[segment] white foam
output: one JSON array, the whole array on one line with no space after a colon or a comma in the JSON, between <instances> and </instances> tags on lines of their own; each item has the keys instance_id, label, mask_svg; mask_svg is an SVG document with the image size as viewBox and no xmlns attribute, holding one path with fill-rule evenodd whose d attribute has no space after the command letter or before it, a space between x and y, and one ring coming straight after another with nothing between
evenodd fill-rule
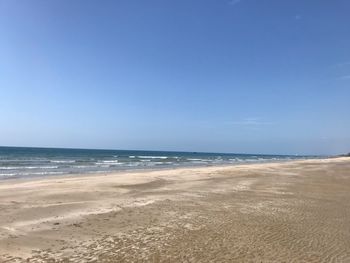
<instances>
[{"instance_id":1,"label":"white foam","mask_svg":"<svg viewBox=\"0 0 350 263\"><path fill-rule=\"evenodd\" d=\"M0 170L17 170L34 169L56 169L59 167L57 166L11 166L7 167L0 167Z\"/></svg>"},{"instance_id":2,"label":"white foam","mask_svg":"<svg viewBox=\"0 0 350 263\"><path fill-rule=\"evenodd\" d=\"M0 170L8 170L21 169L20 167L0 167Z\"/></svg>"},{"instance_id":3,"label":"white foam","mask_svg":"<svg viewBox=\"0 0 350 263\"><path fill-rule=\"evenodd\" d=\"M5 174L0 174L0 177L10 177L18 175L15 173L3 173Z\"/></svg>"},{"instance_id":4,"label":"white foam","mask_svg":"<svg viewBox=\"0 0 350 263\"><path fill-rule=\"evenodd\" d=\"M153 164L157 165L168 164L173 162L152 162Z\"/></svg>"},{"instance_id":5,"label":"white foam","mask_svg":"<svg viewBox=\"0 0 350 263\"><path fill-rule=\"evenodd\" d=\"M74 163L77 161L73 160L50 160L51 163Z\"/></svg>"},{"instance_id":6,"label":"white foam","mask_svg":"<svg viewBox=\"0 0 350 263\"><path fill-rule=\"evenodd\" d=\"M107 161L102 161L102 163L118 163L118 160L105 160Z\"/></svg>"},{"instance_id":7,"label":"white foam","mask_svg":"<svg viewBox=\"0 0 350 263\"><path fill-rule=\"evenodd\" d=\"M99 166L91 165L78 165L76 166L72 166L72 168L84 169L85 168L92 168L97 167Z\"/></svg>"},{"instance_id":8,"label":"white foam","mask_svg":"<svg viewBox=\"0 0 350 263\"><path fill-rule=\"evenodd\" d=\"M31 172L33 173L28 172L26 173L19 173L14 175L21 176L26 176L41 175L50 175L63 174L66 172Z\"/></svg>"},{"instance_id":9,"label":"white foam","mask_svg":"<svg viewBox=\"0 0 350 263\"><path fill-rule=\"evenodd\" d=\"M143 159L166 159L170 157L165 156L137 156L138 158Z\"/></svg>"},{"instance_id":10,"label":"white foam","mask_svg":"<svg viewBox=\"0 0 350 263\"><path fill-rule=\"evenodd\" d=\"M210 162L203 160L199 160L201 161L190 161L190 163L195 164L205 164L210 163Z\"/></svg>"}]
</instances>

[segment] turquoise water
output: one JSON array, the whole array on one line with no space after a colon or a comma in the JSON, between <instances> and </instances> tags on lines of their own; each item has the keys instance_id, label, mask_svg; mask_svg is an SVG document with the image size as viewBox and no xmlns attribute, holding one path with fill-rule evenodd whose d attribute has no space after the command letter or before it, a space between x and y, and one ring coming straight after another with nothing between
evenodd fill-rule
<instances>
[{"instance_id":1,"label":"turquoise water","mask_svg":"<svg viewBox=\"0 0 350 263\"><path fill-rule=\"evenodd\" d=\"M258 162L312 158L311 156L264 155L250 154L231 154L209 153L183 152L147 151L115 150L99 150L77 149L41 148L3 147L0 147L0 179L48 176L68 174L102 173L125 170L143 169L152 168L152 169L178 167L195 166L206 166Z\"/></svg>"}]
</instances>

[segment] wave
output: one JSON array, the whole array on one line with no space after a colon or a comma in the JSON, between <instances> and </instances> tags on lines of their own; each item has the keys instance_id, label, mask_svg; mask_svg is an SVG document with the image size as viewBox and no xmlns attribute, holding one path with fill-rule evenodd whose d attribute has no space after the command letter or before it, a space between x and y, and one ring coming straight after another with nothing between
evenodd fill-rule
<instances>
[{"instance_id":1,"label":"wave","mask_svg":"<svg viewBox=\"0 0 350 263\"><path fill-rule=\"evenodd\" d=\"M137 156L138 158L143 159L167 159L171 157L163 156Z\"/></svg>"},{"instance_id":2,"label":"wave","mask_svg":"<svg viewBox=\"0 0 350 263\"><path fill-rule=\"evenodd\" d=\"M116 160L104 160L106 161L102 161L102 163L117 163L120 161Z\"/></svg>"},{"instance_id":3,"label":"wave","mask_svg":"<svg viewBox=\"0 0 350 263\"><path fill-rule=\"evenodd\" d=\"M80 169L91 168L95 168L100 166L92 165L77 165L75 166L70 167L73 168Z\"/></svg>"},{"instance_id":4,"label":"wave","mask_svg":"<svg viewBox=\"0 0 350 263\"><path fill-rule=\"evenodd\" d=\"M50 160L51 163L74 163L77 161L75 160Z\"/></svg>"},{"instance_id":5,"label":"wave","mask_svg":"<svg viewBox=\"0 0 350 263\"><path fill-rule=\"evenodd\" d=\"M0 174L0 177L12 177L18 175L17 173L6 173L4 174Z\"/></svg>"},{"instance_id":6,"label":"wave","mask_svg":"<svg viewBox=\"0 0 350 263\"><path fill-rule=\"evenodd\" d=\"M57 166L11 166L7 167L0 167L0 170L16 170L33 169L56 169L59 167Z\"/></svg>"},{"instance_id":7,"label":"wave","mask_svg":"<svg viewBox=\"0 0 350 263\"><path fill-rule=\"evenodd\" d=\"M65 174L65 172L36 172L32 173L20 173L17 175L21 176L23 176L28 175L26 176L37 175L48 175L61 174Z\"/></svg>"},{"instance_id":8,"label":"wave","mask_svg":"<svg viewBox=\"0 0 350 263\"><path fill-rule=\"evenodd\" d=\"M25 173L8 173L0 174L0 177L18 177L27 176L44 175L53 175L66 174L66 172L29 172Z\"/></svg>"},{"instance_id":9,"label":"wave","mask_svg":"<svg viewBox=\"0 0 350 263\"><path fill-rule=\"evenodd\" d=\"M174 163L172 162L152 162L152 164L159 165L172 164Z\"/></svg>"}]
</instances>

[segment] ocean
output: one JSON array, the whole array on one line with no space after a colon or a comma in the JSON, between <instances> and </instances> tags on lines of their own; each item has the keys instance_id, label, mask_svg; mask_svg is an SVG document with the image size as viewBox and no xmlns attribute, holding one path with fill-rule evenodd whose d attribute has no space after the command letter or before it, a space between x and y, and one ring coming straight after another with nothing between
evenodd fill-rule
<instances>
[{"instance_id":1,"label":"ocean","mask_svg":"<svg viewBox=\"0 0 350 263\"><path fill-rule=\"evenodd\" d=\"M12 147L0 147L0 179L21 178L42 177L73 174L106 173L125 170L148 169L156 169L178 167L209 166L230 164L267 162L310 158L314 158L310 156L272 155L246 154L211 153L191 152L144 151L122 150L104 150L82 149L42 148Z\"/></svg>"}]
</instances>

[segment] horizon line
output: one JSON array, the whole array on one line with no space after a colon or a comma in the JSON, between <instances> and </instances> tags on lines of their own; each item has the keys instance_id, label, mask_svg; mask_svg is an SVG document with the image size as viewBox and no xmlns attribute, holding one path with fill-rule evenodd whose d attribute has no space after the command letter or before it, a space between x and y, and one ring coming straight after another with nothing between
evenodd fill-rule
<instances>
[{"instance_id":1,"label":"horizon line","mask_svg":"<svg viewBox=\"0 0 350 263\"><path fill-rule=\"evenodd\" d=\"M24 148L45 149L55 149L76 150L90 150L111 151L131 151L152 152L160 152L181 153L196 153L211 154L244 155L251 155L272 156L313 156L318 157L333 156L337 156L342 154L331 155L327 154L276 154L254 153L242 153L236 152L238 153L230 152L214 152L198 151L178 150L180 151L170 150L156 150L134 149L114 149L108 148L110 149L102 148L91 148L69 147L59 147L37 146L16 146L0 145L0 148Z\"/></svg>"}]
</instances>

